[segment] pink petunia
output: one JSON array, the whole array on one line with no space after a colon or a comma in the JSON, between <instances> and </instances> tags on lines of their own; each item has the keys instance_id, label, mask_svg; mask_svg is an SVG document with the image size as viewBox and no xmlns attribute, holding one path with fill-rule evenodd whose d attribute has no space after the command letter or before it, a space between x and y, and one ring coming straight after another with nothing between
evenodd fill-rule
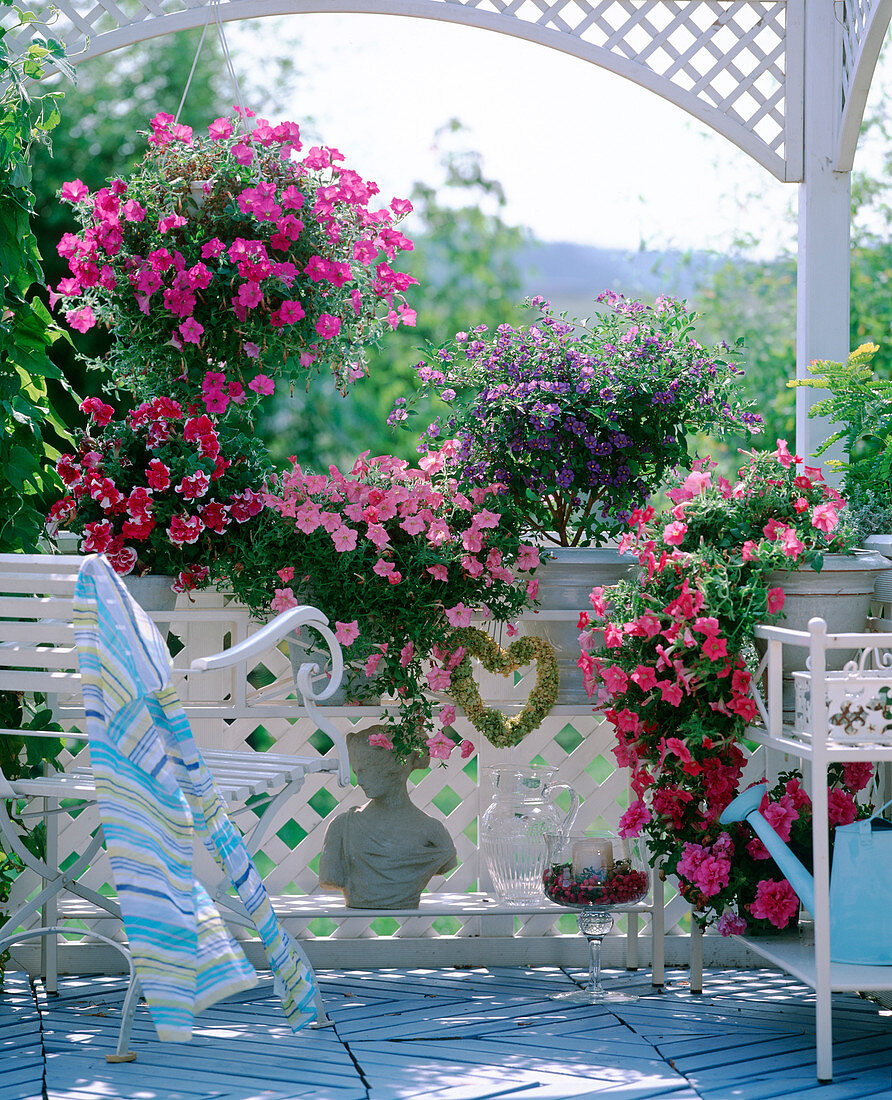
<instances>
[{"instance_id":1,"label":"pink petunia","mask_svg":"<svg viewBox=\"0 0 892 1100\"><path fill-rule=\"evenodd\" d=\"M677 546L682 544L688 529L687 524L679 521L673 521L666 525L663 532L663 541L668 545L672 545Z\"/></svg>"},{"instance_id":2,"label":"pink petunia","mask_svg":"<svg viewBox=\"0 0 892 1100\"><path fill-rule=\"evenodd\" d=\"M273 393L275 389L275 385L274 381L264 374L258 374L252 381L248 383L248 388L260 395L269 395Z\"/></svg>"},{"instance_id":3,"label":"pink petunia","mask_svg":"<svg viewBox=\"0 0 892 1100\"><path fill-rule=\"evenodd\" d=\"M321 313L315 325L315 330L323 339L328 340L332 339L339 333L341 326L341 322L340 318L326 313Z\"/></svg>"},{"instance_id":4,"label":"pink petunia","mask_svg":"<svg viewBox=\"0 0 892 1100\"><path fill-rule=\"evenodd\" d=\"M450 726L456 721L456 710L454 706L450 704L443 707L440 711L438 717L441 724L445 729Z\"/></svg>"},{"instance_id":5,"label":"pink petunia","mask_svg":"<svg viewBox=\"0 0 892 1100\"><path fill-rule=\"evenodd\" d=\"M68 201L74 203L78 203L90 195L89 188L79 179L63 183L60 193L60 198L64 201Z\"/></svg>"},{"instance_id":6,"label":"pink petunia","mask_svg":"<svg viewBox=\"0 0 892 1100\"><path fill-rule=\"evenodd\" d=\"M331 538L336 550L340 553L356 550L358 536L356 530L349 528L345 525L336 530L331 533Z\"/></svg>"},{"instance_id":7,"label":"pink petunia","mask_svg":"<svg viewBox=\"0 0 892 1100\"><path fill-rule=\"evenodd\" d=\"M773 587L767 591L767 611L772 614L778 612L783 608L785 601L785 594L783 589L779 587Z\"/></svg>"},{"instance_id":8,"label":"pink petunia","mask_svg":"<svg viewBox=\"0 0 892 1100\"><path fill-rule=\"evenodd\" d=\"M865 788L874 777L875 769L875 764L871 762L848 762L843 764L843 783L850 792L857 792Z\"/></svg>"},{"instance_id":9,"label":"pink petunia","mask_svg":"<svg viewBox=\"0 0 892 1100\"><path fill-rule=\"evenodd\" d=\"M727 644L726 640L715 635L708 635L703 642L701 648L702 652L709 660L714 661L727 657Z\"/></svg>"},{"instance_id":10,"label":"pink petunia","mask_svg":"<svg viewBox=\"0 0 892 1100\"><path fill-rule=\"evenodd\" d=\"M390 751L394 750L394 745L384 732L378 732L369 735L368 742L370 746L377 747Z\"/></svg>"},{"instance_id":11,"label":"pink petunia","mask_svg":"<svg viewBox=\"0 0 892 1100\"><path fill-rule=\"evenodd\" d=\"M447 568L443 565L435 565L433 566L426 567L426 571L436 579L444 582L448 581L448 573Z\"/></svg>"},{"instance_id":12,"label":"pink petunia","mask_svg":"<svg viewBox=\"0 0 892 1100\"><path fill-rule=\"evenodd\" d=\"M630 805L621 817L619 823L619 836L624 837L638 837L644 825L652 819L652 815L650 811L642 801L638 800Z\"/></svg>"},{"instance_id":13,"label":"pink petunia","mask_svg":"<svg viewBox=\"0 0 892 1100\"><path fill-rule=\"evenodd\" d=\"M518 571L527 571L539 567L540 563L540 553L537 547L522 544L519 551L516 564Z\"/></svg>"},{"instance_id":14,"label":"pink petunia","mask_svg":"<svg viewBox=\"0 0 892 1100\"><path fill-rule=\"evenodd\" d=\"M466 759L474 753L475 747L471 741L467 739L463 739L460 744L460 753L462 759Z\"/></svg>"},{"instance_id":15,"label":"pink petunia","mask_svg":"<svg viewBox=\"0 0 892 1100\"><path fill-rule=\"evenodd\" d=\"M755 918L769 921L778 928L786 927L799 908L799 900L786 878L779 881L766 879L759 882L757 886L756 899L747 907Z\"/></svg>"},{"instance_id":16,"label":"pink petunia","mask_svg":"<svg viewBox=\"0 0 892 1100\"><path fill-rule=\"evenodd\" d=\"M86 332L90 329L95 326L96 322L95 314L90 306L85 306L80 309L67 311L65 315L66 322L73 328L82 333Z\"/></svg>"},{"instance_id":17,"label":"pink petunia","mask_svg":"<svg viewBox=\"0 0 892 1100\"><path fill-rule=\"evenodd\" d=\"M205 332L204 327L192 317L189 317L179 325L178 328L184 342L199 345L201 336Z\"/></svg>"},{"instance_id":18,"label":"pink petunia","mask_svg":"<svg viewBox=\"0 0 892 1100\"><path fill-rule=\"evenodd\" d=\"M426 675L430 688L435 691L448 691L451 685L451 674L445 669L435 667L428 670Z\"/></svg>"},{"instance_id":19,"label":"pink petunia","mask_svg":"<svg viewBox=\"0 0 892 1100\"><path fill-rule=\"evenodd\" d=\"M849 825L857 818L857 806L853 797L850 793L839 788L833 788L828 795L828 816L830 825Z\"/></svg>"},{"instance_id":20,"label":"pink petunia","mask_svg":"<svg viewBox=\"0 0 892 1100\"><path fill-rule=\"evenodd\" d=\"M718 933L723 936L741 935L746 931L747 925L745 920L730 910L726 910L719 919L717 926Z\"/></svg>"},{"instance_id":21,"label":"pink petunia","mask_svg":"<svg viewBox=\"0 0 892 1100\"><path fill-rule=\"evenodd\" d=\"M211 140L215 141L219 141L229 137L233 131L233 125L231 120L224 117L218 118L208 126L208 133Z\"/></svg>"}]
</instances>

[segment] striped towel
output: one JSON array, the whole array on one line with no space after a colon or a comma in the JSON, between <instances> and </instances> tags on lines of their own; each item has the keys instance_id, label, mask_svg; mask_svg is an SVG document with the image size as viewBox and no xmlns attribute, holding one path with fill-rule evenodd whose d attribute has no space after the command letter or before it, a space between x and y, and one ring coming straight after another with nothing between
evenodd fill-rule
<instances>
[{"instance_id":1,"label":"striped towel","mask_svg":"<svg viewBox=\"0 0 892 1100\"><path fill-rule=\"evenodd\" d=\"M202 758L172 683L170 657L158 631L102 557L86 557L75 589L74 622L91 754L101 821L131 953L160 1040L186 1041L191 1038L195 1012L256 984L256 974L225 927L218 910L193 872L193 835L198 833L220 867L228 874L263 942L289 1024L297 1031L315 1018L313 973L277 921L261 879Z\"/></svg>"}]
</instances>

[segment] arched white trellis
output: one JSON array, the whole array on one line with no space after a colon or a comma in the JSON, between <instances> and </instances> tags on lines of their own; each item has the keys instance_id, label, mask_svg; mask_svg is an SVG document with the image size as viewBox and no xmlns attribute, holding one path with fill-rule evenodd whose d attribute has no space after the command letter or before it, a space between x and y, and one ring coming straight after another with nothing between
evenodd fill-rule
<instances>
[{"instance_id":1,"label":"arched white trellis","mask_svg":"<svg viewBox=\"0 0 892 1100\"><path fill-rule=\"evenodd\" d=\"M799 269L797 300L797 374L803 377L812 358L845 359L849 340L849 263L850 173L867 94L892 9L892 0L299 0L218 0L217 8L223 21L303 13L355 13L396 15L447 21L513 35L565 52L626 77L664 97L728 138L781 181L800 184ZM74 64L149 38L206 24L210 5L202 0L58 0L38 8L36 29L64 42ZM812 391L797 390L797 450L810 455L816 426L806 419ZM11 24L17 19L10 7L0 7L0 21ZM31 39L24 32L18 41L6 39L12 50Z\"/></svg>"}]
</instances>

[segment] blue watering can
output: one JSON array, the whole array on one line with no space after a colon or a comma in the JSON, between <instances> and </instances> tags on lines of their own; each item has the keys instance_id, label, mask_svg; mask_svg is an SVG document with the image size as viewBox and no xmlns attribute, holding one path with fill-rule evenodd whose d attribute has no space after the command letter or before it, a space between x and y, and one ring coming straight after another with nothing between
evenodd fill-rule
<instances>
[{"instance_id":1,"label":"blue watering can","mask_svg":"<svg viewBox=\"0 0 892 1100\"><path fill-rule=\"evenodd\" d=\"M879 817L885 805L869 818L836 828L830 882L830 956L832 961L868 965L892 965L892 823ZM727 806L720 818L722 825L746 820L754 830L806 908L813 914L815 902L813 877L758 810L768 783L761 783L744 791Z\"/></svg>"}]
</instances>

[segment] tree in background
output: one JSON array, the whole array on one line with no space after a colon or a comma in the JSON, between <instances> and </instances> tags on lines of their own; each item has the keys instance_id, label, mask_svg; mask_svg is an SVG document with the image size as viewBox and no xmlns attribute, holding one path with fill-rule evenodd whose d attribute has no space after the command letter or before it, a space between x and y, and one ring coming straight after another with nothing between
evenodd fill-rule
<instances>
[{"instance_id":1,"label":"tree in background","mask_svg":"<svg viewBox=\"0 0 892 1100\"><path fill-rule=\"evenodd\" d=\"M710 341L730 332L744 337L746 374L741 385L747 397L757 401L765 422L764 433L754 441L756 447L773 447L777 438L795 438L795 390L787 388L787 382L796 376L795 328L796 324L796 258L787 253L773 260L759 261L733 255L716 268L706 268L692 296L692 303L704 316L704 337ZM872 365L880 378L892 378L892 167L892 135L886 125L887 101L884 95L877 109L865 119L861 136L883 144L882 170L875 175L863 170L852 174L852 215L850 347L873 341L880 346ZM735 459L737 446L753 445L729 436L724 445Z\"/></svg>"},{"instance_id":2,"label":"tree in background","mask_svg":"<svg viewBox=\"0 0 892 1100\"><path fill-rule=\"evenodd\" d=\"M415 328L401 327L385 335L379 347L370 350L368 376L355 384L346 399L332 389L314 384L312 393L296 392L276 403L261 429L277 461L293 454L306 467L326 468L328 464L351 463L360 452L371 449L372 454L392 453L415 460L415 434L392 431L385 423L396 399L414 391L416 384L415 366L428 344L440 344L456 332L483 324L517 323L524 313L520 305L523 277L519 253L530 237L526 230L507 224L501 215L506 202L502 184L485 176L481 153L467 149L465 127L454 119L436 132L444 175L441 187L417 181L410 196L416 210L406 228L416 245L400 265L421 282L412 300L418 312ZM446 406L429 402L418 417L419 432Z\"/></svg>"}]
</instances>

